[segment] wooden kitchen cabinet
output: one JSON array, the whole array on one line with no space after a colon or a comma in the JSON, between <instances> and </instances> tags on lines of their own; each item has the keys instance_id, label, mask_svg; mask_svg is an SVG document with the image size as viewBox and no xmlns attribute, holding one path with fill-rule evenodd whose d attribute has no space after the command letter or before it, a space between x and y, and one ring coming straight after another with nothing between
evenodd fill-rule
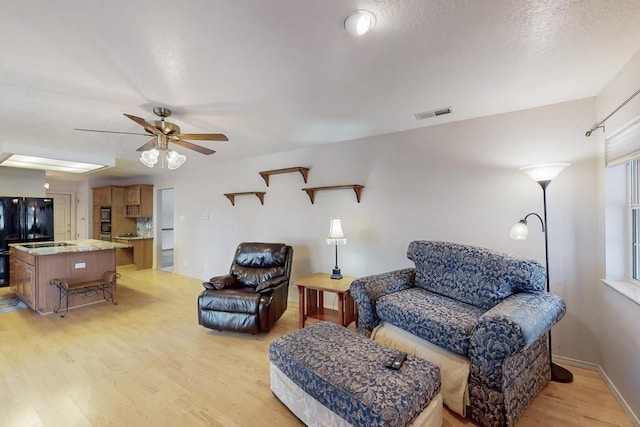
<instances>
[{"instance_id":1,"label":"wooden kitchen cabinet","mask_svg":"<svg viewBox=\"0 0 640 427\"><path fill-rule=\"evenodd\" d=\"M100 239L101 229L101 211L100 213L101 208L98 204L93 206L93 211L92 215L93 219L92 224L92 238L98 240Z\"/></svg>"},{"instance_id":2,"label":"wooden kitchen cabinet","mask_svg":"<svg viewBox=\"0 0 640 427\"><path fill-rule=\"evenodd\" d=\"M136 220L125 215L125 195L127 188L119 186L93 187L93 195L94 199L93 208L92 235L94 239L105 239L124 234L135 234L137 229ZM101 208L110 207L110 231L106 230L102 230L103 221L101 221ZM108 207L98 201L107 199L109 202Z\"/></svg>"},{"instance_id":3,"label":"wooden kitchen cabinet","mask_svg":"<svg viewBox=\"0 0 640 427\"><path fill-rule=\"evenodd\" d=\"M97 187L93 188L93 205L103 207L111 207L112 201L112 195L111 186L107 186L105 187Z\"/></svg>"},{"instance_id":4,"label":"wooden kitchen cabinet","mask_svg":"<svg viewBox=\"0 0 640 427\"><path fill-rule=\"evenodd\" d=\"M137 270L152 268L153 260L153 238L147 238L135 237L131 238L121 237L112 239L118 243L130 245L130 247L126 248L117 249L116 258L116 262L118 266L122 265L135 264Z\"/></svg>"},{"instance_id":5,"label":"wooden kitchen cabinet","mask_svg":"<svg viewBox=\"0 0 640 427\"><path fill-rule=\"evenodd\" d=\"M125 204L125 216L130 217L153 217L153 185L136 185L132 186L126 187L124 196Z\"/></svg>"},{"instance_id":6,"label":"wooden kitchen cabinet","mask_svg":"<svg viewBox=\"0 0 640 427\"><path fill-rule=\"evenodd\" d=\"M20 299L32 309L36 309L35 304L35 288L36 284L35 271L35 257L31 255L21 253L12 248L11 250L10 275L11 278L10 287L13 292L20 297Z\"/></svg>"},{"instance_id":7,"label":"wooden kitchen cabinet","mask_svg":"<svg viewBox=\"0 0 640 427\"><path fill-rule=\"evenodd\" d=\"M140 204L141 196L141 189L139 185L128 187L127 187L125 191L125 204L128 205L138 205Z\"/></svg>"}]
</instances>

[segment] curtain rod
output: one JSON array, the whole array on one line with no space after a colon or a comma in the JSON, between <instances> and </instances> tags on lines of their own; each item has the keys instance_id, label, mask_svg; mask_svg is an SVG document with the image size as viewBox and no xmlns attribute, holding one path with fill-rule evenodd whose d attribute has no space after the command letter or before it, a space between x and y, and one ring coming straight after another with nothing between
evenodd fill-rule
<instances>
[{"instance_id":1,"label":"curtain rod","mask_svg":"<svg viewBox=\"0 0 640 427\"><path fill-rule=\"evenodd\" d=\"M587 131L586 130L585 136L587 137L591 136L592 132L597 129L602 127L603 129L604 127L604 123L611 117L616 113L630 101L636 96L640 93L640 89L639 89L634 93L606 117L598 123L593 127Z\"/></svg>"}]
</instances>

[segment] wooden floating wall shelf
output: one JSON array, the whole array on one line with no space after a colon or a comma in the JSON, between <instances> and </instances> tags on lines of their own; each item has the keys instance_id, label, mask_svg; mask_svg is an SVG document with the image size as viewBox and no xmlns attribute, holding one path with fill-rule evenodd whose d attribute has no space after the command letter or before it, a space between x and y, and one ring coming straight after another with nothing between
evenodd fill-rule
<instances>
[{"instance_id":1,"label":"wooden floating wall shelf","mask_svg":"<svg viewBox=\"0 0 640 427\"><path fill-rule=\"evenodd\" d=\"M225 196L229 199L233 206L235 206L235 196L242 195L256 195L260 201L263 206L264 204L264 195L267 193L265 192L251 191L253 192L244 192L228 193L224 193L224 197Z\"/></svg>"},{"instance_id":2,"label":"wooden floating wall shelf","mask_svg":"<svg viewBox=\"0 0 640 427\"><path fill-rule=\"evenodd\" d=\"M270 175L300 172L302 176L305 183L307 183L307 180L309 168L303 167L293 167L289 168L278 169L258 172L260 173L268 188L269 184L269 179Z\"/></svg>"},{"instance_id":3,"label":"wooden floating wall shelf","mask_svg":"<svg viewBox=\"0 0 640 427\"><path fill-rule=\"evenodd\" d=\"M305 188L301 189L306 192L310 199L312 204L314 204L315 196L315 191L335 190L346 189L353 189L356 195L357 202L360 203L361 195L361 190L365 187L362 185L337 185L335 186L329 186L319 187Z\"/></svg>"}]
</instances>

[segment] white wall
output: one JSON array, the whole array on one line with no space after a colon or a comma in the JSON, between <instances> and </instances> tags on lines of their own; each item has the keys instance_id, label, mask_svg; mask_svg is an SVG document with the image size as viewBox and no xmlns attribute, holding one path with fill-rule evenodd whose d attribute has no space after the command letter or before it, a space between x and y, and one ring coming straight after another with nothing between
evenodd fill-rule
<instances>
[{"instance_id":1,"label":"white wall","mask_svg":"<svg viewBox=\"0 0 640 427\"><path fill-rule=\"evenodd\" d=\"M89 226L90 222L89 211L89 201L87 192L88 188L88 181L83 178L79 180L67 180L51 177L46 177L49 184L49 188L46 192L48 196L55 194L69 194L71 198L71 215L72 224L71 228L72 234L72 239L85 239L89 234Z\"/></svg>"},{"instance_id":2,"label":"white wall","mask_svg":"<svg viewBox=\"0 0 640 427\"><path fill-rule=\"evenodd\" d=\"M41 171L6 167L0 167L0 196L12 196L35 197L45 197L46 191L44 187L45 181L45 172Z\"/></svg>"},{"instance_id":3,"label":"white wall","mask_svg":"<svg viewBox=\"0 0 640 427\"><path fill-rule=\"evenodd\" d=\"M339 264L344 275L361 276L411 266L405 255L408 243L415 239L439 239L479 245L544 261L544 235L532 220L529 240L522 243L508 238L509 227L530 212L542 213L542 191L536 183L518 170L520 166L559 161L573 163L548 188L551 290L565 298L568 308L567 316L553 329L555 354L590 363L598 362L597 335L597 312L602 263L597 247L597 140L584 138L584 133L594 121L594 98L530 110L447 124L347 143L313 147L226 164L214 164L205 170L184 168L155 177L157 187L175 187L175 247L178 273L205 279L228 271L235 246L241 241L283 241L295 246L293 279L315 272L330 272L334 264L334 249L325 243L330 216L341 216L348 244L339 248ZM310 166L308 187L341 184L363 184L362 200L359 205L352 190L317 192L314 206L301 188L306 187L300 174L273 175L267 189L258 171L294 166ZM224 197L223 192L266 191L264 207L255 196L237 197L235 207Z\"/></svg>"},{"instance_id":4,"label":"white wall","mask_svg":"<svg viewBox=\"0 0 640 427\"><path fill-rule=\"evenodd\" d=\"M640 329L637 325L640 314L640 300L633 301L624 296L618 291L600 283L598 296L600 319L598 333L599 352L598 363L605 374L618 391L632 412L631 416L635 423L640 425ZM605 169L603 159L598 163L601 186L604 193L602 197L604 208L605 247L601 254L601 258L606 258L606 273L608 281L618 281L627 274L624 246L628 243L625 238L627 221L626 216L625 166ZM638 89L640 70L640 52L638 52L620 72L603 90L596 99L597 115L599 120L606 116ZM610 134L640 114L640 94L611 118L606 124L606 134ZM620 283L621 289L636 287L637 294L637 285ZM603 132L597 131L594 135L603 143Z\"/></svg>"}]
</instances>

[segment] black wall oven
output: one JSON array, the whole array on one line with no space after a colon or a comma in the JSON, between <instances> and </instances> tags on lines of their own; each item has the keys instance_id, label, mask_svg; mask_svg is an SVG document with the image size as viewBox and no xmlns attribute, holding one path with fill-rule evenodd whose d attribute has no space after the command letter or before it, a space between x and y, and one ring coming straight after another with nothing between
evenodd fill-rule
<instances>
[{"instance_id":1,"label":"black wall oven","mask_svg":"<svg viewBox=\"0 0 640 427\"><path fill-rule=\"evenodd\" d=\"M53 198L0 197L0 287L5 287L10 285L10 257L9 244L16 243L47 241L54 240L54 221Z\"/></svg>"}]
</instances>

